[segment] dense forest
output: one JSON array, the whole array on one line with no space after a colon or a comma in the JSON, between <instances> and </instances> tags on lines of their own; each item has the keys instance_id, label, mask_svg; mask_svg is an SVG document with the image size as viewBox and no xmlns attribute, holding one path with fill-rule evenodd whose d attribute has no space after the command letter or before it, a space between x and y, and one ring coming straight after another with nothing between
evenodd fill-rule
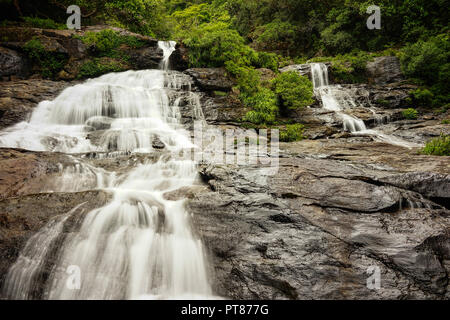
<instances>
[{"instance_id":1,"label":"dense forest","mask_svg":"<svg viewBox=\"0 0 450 320\"><path fill-rule=\"evenodd\" d=\"M369 16L367 9L374 2L366 1L333 0L329 1L292 0L279 1L271 0L127 0L100 1L74 0L55 0L39 1L17 0L1 0L3 24L17 24L48 28L65 28L66 8L71 4L79 4L82 14L82 25L101 24L125 28L131 31L161 39L170 39L182 42L189 50L190 67L224 67L236 80L240 101L253 109L247 115L245 120L256 125L273 125L288 109L302 107L311 103L312 87L310 82L295 75L283 74L273 81L263 81L256 69L265 67L278 73L278 68L294 63L332 61L336 82L351 83L364 82L364 69L367 62L377 56L388 55L399 56L403 71L411 83L420 86L411 96L411 101L414 106L444 111L448 109L449 97L448 84L450 73L448 16L442 12L446 10L446 2L442 0L423 1L419 0L380 0L376 3L381 9L381 29L368 30L366 23ZM111 42L113 35L104 34L103 39L93 40Z\"/></svg>"}]
</instances>

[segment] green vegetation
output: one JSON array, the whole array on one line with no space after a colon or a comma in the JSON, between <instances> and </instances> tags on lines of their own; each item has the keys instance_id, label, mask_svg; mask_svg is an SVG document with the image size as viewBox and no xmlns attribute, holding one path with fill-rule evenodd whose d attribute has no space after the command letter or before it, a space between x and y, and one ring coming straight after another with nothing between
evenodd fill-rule
<instances>
[{"instance_id":1,"label":"green vegetation","mask_svg":"<svg viewBox=\"0 0 450 320\"><path fill-rule=\"evenodd\" d=\"M421 88L411 94L411 105L420 109L447 110L449 103L450 53L448 20L443 12L447 6L445 0L379 0L376 4L382 8L382 30L368 30L366 23L368 16L366 9L375 3L365 0L342 0L320 1L298 0L192 0L43 0L38 7L26 5L31 0L5 1L8 12L17 11L17 22L24 16L27 24L47 28L60 28L67 18L65 10L70 3L80 6L83 15L82 25L103 23L162 39L181 40L187 48L191 67L224 67L237 83L236 92L243 103L252 110L242 119L258 125L273 125L292 108L298 108L310 103L311 98L308 80L290 75L277 75L276 81L261 81L257 68L268 68L278 74L278 68L291 63L319 62L330 61L334 81L338 83L358 83L367 81L365 70L367 62L380 55L395 55L400 58L403 71L412 83L418 83ZM82 67L83 75L93 75L103 69L119 69L128 59L123 47L138 48L142 41L133 37L124 37L110 29L97 33L87 33L82 39L86 44L94 46L96 58L108 57L117 60L115 66L103 64L102 60L94 60ZM36 55L27 51L40 64L47 75L51 76L61 68L60 59L48 58L41 52ZM21 5L22 10L18 10L14 3Z\"/></svg>"},{"instance_id":2,"label":"green vegetation","mask_svg":"<svg viewBox=\"0 0 450 320\"><path fill-rule=\"evenodd\" d=\"M403 117L407 119L414 120L418 118L418 111L413 108L408 108L402 112Z\"/></svg>"},{"instance_id":3,"label":"green vegetation","mask_svg":"<svg viewBox=\"0 0 450 320\"><path fill-rule=\"evenodd\" d=\"M280 141L285 142L290 142L302 140L304 138L303 136L304 126L301 124L288 124L287 126L286 124L286 129L280 131Z\"/></svg>"},{"instance_id":4,"label":"green vegetation","mask_svg":"<svg viewBox=\"0 0 450 320\"><path fill-rule=\"evenodd\" d=\"M26 26L35 27L35 28L52 29L58 29L62 30L67 28L65 24L61 23L57 23L53 20L49 18L45 18L45 19L37 17L23 17Z\"/></svg>"},{"instance_id":5,"label":"green vegetation","mask_svg":"<svg viewBox=\"0 0 450 320\"><path fill-rule=\"evenodd\" d=\"M441 136L433 139L427 143L425 147L421 151L423 154L441 156L450 156L450 135L447 135L441 134Z\"/></svg>"},{"instance_id":6,"label":"green vegetation","mask_svg":"<svg viewBox=\"0 0 450 320\"><path fill-rule=\"evenodd\" d=\"M345 54L339 54L333 57L319 57L313 58L307 61L308 63L313 62L331 62L331 68L333 73L334 81L337 83L359 83L367 81L366 70L366 66L368 62L373 60L373 58L377 56L384 55L384 52L372 53L367 53L369 52L355 50L353 52Z\"/></svg>"},{"instance_id":7,"label":"green vegetation","mask_svg":"<svg viewBox=\"0 0 450 320\"><path fill-rule=\"evenodd\" d=\"M105 61L104 59L94 58L93 60L86 62L82 65L78 74L78 78L82 78L95 77L106 73L113 72L119 72L125 70L124 66L120 62L113 60L109 60Z\"/></svg>"},{"instance_id":8,"label":"green vegetation","mask_svg":"<svg viewBox=\"0 0 450 320\"><path fill-rule=\"evenodd\" d=\"M449 102L450 98L449 88L448 84L450 80L450 43L448 34L443 34L430 38L427 40L420 40L416 43L407 45L401 52L400 57L404 74L413 79L418 83L425 86L413 93L413 100L422 106L435 107L441 106Z\"/></svg>"},{"instance_id":9,"label":"green vegetation","mask_svg":"<svg viewBox=\"0 0 450 320\"><path fill-rule=\"evenodd\" d=\"M41 72L44 77L48 78L52 78L56 76L63 68L68 58L63 53L53 52L47 51L39 39L35 37L26 43L23 48L28 57L35 65L39 67Z\"/></svg>"},{"instance_id":10,"label":"green vegetation","mask_svg":"<svg viewBox=\"0 0 450 320\"><path fill-rule=\"evenodd\" d=\"M310 105L314 102L313 97L313 87L311 82L308 78L301 76L295 71L292 71L280 74L277 78L272 81L274 91L277 96L278 100L278 106L283 110L301 108Z\"/></svg>"},{"instance_id":11,"label":"green vegetation","mask_svg":"<svg viewBox=\"0 0 450 320\"><path fill-rule=\"evenodd\" d=\"M96 48L98 57L99 56L116 57L121 56L123 57L118 49L123 45L133 48L137 48L142 47L145 43L141 40L133 36L123 35L118 34L120 33L110 29L106 29L99 32L87 32L84 36L80 37L83 42L88 46L92 45Z\"/></svg>"}]
</instances>

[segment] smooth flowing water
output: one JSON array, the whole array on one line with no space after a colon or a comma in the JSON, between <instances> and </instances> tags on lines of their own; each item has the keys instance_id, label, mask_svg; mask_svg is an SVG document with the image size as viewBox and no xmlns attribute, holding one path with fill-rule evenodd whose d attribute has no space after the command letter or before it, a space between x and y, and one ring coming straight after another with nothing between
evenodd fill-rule
<instances>
[{"instance_id":1,"label":"smooth flowing water","mask_svg":"<svg viewBox=\"0 0 450 320\"><path fill-rule=\"evenodd\" d=\"M78 166L64 171L63 178L72 180L73 189L66 183L61 184L62 191L79 191L77 186L87 179L97 181L88 185L98 188L103 188L112 194L112 200L104 206L88 213L78 231L69 233L62 244L47 280L42 298L55 299L139 299L144 298L209 297L212 293L209 281L206 254L201 241L191 228L190 215L185 209L184 200L170 201L165 199L164 193L193 185L197 179L196 163L189 159L176 157L182 151L193 147L189 134L180 123L179 99L173 99L169 94L174 88L189 87L175 72L160 70L145 70L109 74L66 89L55 100L41 102L32 115L30 121L21 123L0 133L0 146L21 148L40 151L56 151L72 154L91 152L148 153L154 152L153 141L158 138L165 146L166 151L157 162L149 161L121 175L88 165L78 158ZM64 224L74 211L54 220L29 240L17 261L7 274L3 289L7 298L29 299L48 256L49 248L64 228ZM164 52L161 68L168 69L169 58L175 47L175 42L159 42ZM80 271L81 285L75 289L67 284L68 272L72 267ZM97 142L86 138L90 135L98 136ZM190 97L195 100L195 93L190 92ZM194 114L201 116L198 110Z\"/></svg>"},{"instance_id":2,"label":"smooth flowing water","mask_svg":"<svg viewBox=\"0 0 450 320\"><path fill-rule=\"evenodd\" d=\"M320 98L324 109L334 112L342 122L344 130L352 133L353 134L374 136L376 139L391 144L408 148L419 147L419 144L413 143L394 136L382 133L379 130L367 129L364 121L348 113L353 108L358 107L350 91L338 85L329 85L328 68L324 63L312 63L311 65L312 79L315 95ZM370 110L374 113L374 109Z\"/></svg>"}]
</instances>

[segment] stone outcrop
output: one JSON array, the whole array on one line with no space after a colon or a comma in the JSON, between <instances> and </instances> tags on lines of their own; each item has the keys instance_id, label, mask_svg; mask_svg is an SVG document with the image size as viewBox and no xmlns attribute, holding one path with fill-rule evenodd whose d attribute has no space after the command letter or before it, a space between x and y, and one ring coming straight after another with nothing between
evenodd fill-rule
<instances>
[{"instance_id":1,"label":"stone outcrop","mask_svg":"<svg viewBox=\"0 0 450 320\"><path fill-rule=\"evenodd\" d=\"M83 64L97 57L97 49L94 45L88 46L79 38L87 32L99 32L106 29L112 29L124 36L133 36L145 44L137 49L126 46L119 47L123 54L128 56L126 62L115 58L109 58L110 61L104 61L105 65L112 62L120 64L122 70L135 69L149 69L158 68L163 55L162 51L158 46L158 40L119 28L103 25L93 26L83 27L81 31L69 30L58 30L16 27L0 27L0 59L1 71L0 76L27 78L34 74L39 74L42 70L27 59L24 47L29 40L37 39L48 54L56 54L64 64L63 68L53 77L58 80L72 80L77 79ZM183 46L178 45L176 50L171 58L171 67L176 70L183 70L187 68L187 52Z\"/></svg>"},{"instance_id":2,"label":"stone outcrop","mask_svg":"<svg viewBox=\"0 0 450 320\"><path fill-rule=\"evenodd\" d=\"M195 83L201 90L209 92L212 91L219 91L230 92L234 84L227 73L226 68L193 68L184 71L193 78Z\"/></svg>"},{"instance_id":3,"label":"stone outcrop","mask_svg":"<svg viewBox=\"0 0 450 320\"><path fill-rule=\"evenodd\" d=\"M52 177L52 173L59 171L58 164L73 162L65 155L52 153L39 153L18 149L6 149L0 148L0 200L6 198L29 194L37 193L43 190Z\"/></svg>"},{"instance_id":4,"label":"stone outcrop","mask_svg":"<svg viewBox=\"0 0 450 320\"><path fill-rule=\"evenodd\" d=\"M50 193L32 194L18 198L11 198L0 200L0 287L2 287L4 279L8 270L16 259L28 240L49 222L68 213L75 208L76 208L66 226L67 232L70 232L70 228L80 224L85 214L94 209L100 207L106 203L111 196L103 191L89 191L78 193ZM53 249L55 248L49 248L48 265L45 269L44 280L48 273L57 256ZM56 245L62 243L65 234L64 232L56 242ZM44 288L38 285L35 289L38 293ZM0 292L0 299L2 299L2 292Z\"/></svg>"},{"instance_id":5,"label":"stone outcrop","mask_svg":"<svg viewBox=\"0 0 450 320\"><path fill-rule=\"evenodd\" d=\"M383 84L397 82L403 80L403 76L400 65L400 62L398 58L394 56L383 56L374 58L374 60L367 63L366 70L368 77L370 83L379 84Z\"/></svg>"},{"instance_id":6,"label":"stone outcrop","mask_svg":"<svg viewBox=\"0 0 450 320\"><path fill-rule=\"evenodd\" d=\"M17 51L6 48L0 47L0 77L18 76L22 76L27 75L28 63L25 57L17 52Z\"/></svg>"},{"instance_id":7,"label":"stone outcrop","mask_svg":"<svg viewBox=\"0 0 450 320\"><path fill-rule=\"evenodd\" d=\"M212 256L215 289L218 294L237 299L449 299L448 287L450 224L448 211L433 198L432 194L439 194L448 200L450 193L448 187L448 160L440 158L432 159L445 174L429 173L429 157L415 155L414 151L401 155L405 149L384 144L361 142L360 146L350 144L310 151L311 157L296 153L295 146L304 144L303 143L283 144L278 172L272 176L266 175L264 170L257 166L208 165L200 170L211 191L199 194L187 205L195 215L195 222ZM405 173L374 160L371 155L364 156L360 149L378 150L380 157L393 158L403 156L402 162L394 162L404 170L425 170L420 172ZM367 269L372 266L380 267L381 290L370 290L367 286ZM422 187L419 181L422 176L435 181ZM329 159L316 159L317 155L333 157ZM307 144L301 150L312 150Z\"/></svg>"},{"instance_id":8,"label":"stone outcrop","mask_svg":"<svg viewBox=\"0 0 450 320\"><path fill-rule=\"evenodd\" d=\"M27 80L5 81L0 82L0 129L10 126L26 119L30 113L38 103L44 100L51 100L57 96L63 89L73 84L62 81L57 81L34 79Z\"/></svg>"},{"instance_id":9,"label":"stone outcrop","mask_svg":"<svg viewBox=\"0 0 450 320\"><path fill-rule=\"evenodd\" d=\"M342 133L342 121L333 113L317 104L291 113L291 119L305 124L307 140L291 143L281 143L278 169L271 174L263 167L250 164L234 165L213 164L207 158L198 167L201 180L196 185L167 192L162 196L173 201L185 199L197 233L203 240L210 257L211 279L215 294L233 299L449 299L450 244L450 160L446 157L425 156L418 153L418 148L406 149L379 141L375 136ZM86 213L105 204L111 195L103 191L91 191L96 185L95 177L71 193L64 192L57 184L65 169L85 165L84 174L89 174L89 165L119 176L137 165L157 160L167 152L165 145L156 135L152 142L155 152L151 154L123 154L112 157L95 152L81 155L70 155L0 148L0 288L8 269L14 262L28 239L47 224L75 209L54 246L60 245L67 233L77 231ZM401 108L407 106L407 99L414 86L394 82L401 78L392 59L376 59L369 68L373 84L343 85L353 96L357 104L349 113L363 120L368 127L383 126L383 132L392 133L409 141L421 143L442 133L450 134L449 127L437 116L415 120L401 120ZM175 78L183 77L191 79L192 90L200 93L200 101L194 99L189 91L173 94L178 88L167 89L171 105L178 104L181 115L180 122L190 130L200 110L208 124L221 128L235 128L248 110L242 105L233 89L233 81L222 68L196 68L170 74ZM30 79L1 82L0 87L0 130L25 119L38 102L53 98L71 82ZM34 36L42 38L47 50L67 55L73 70L67 72L67 79L77 72L76 63L80 63L96 48L89 48L72 36L75 32L37 29L6 43L8 49L0 51L0 63L11 66L11 61L18 61L23 43ZM162 56L155 39L144 38L148 45L129 52L131 64L138 68L157 67ZM94 146L100 144L103 133L111 126L112 118L98 116L86 123L87 137ZM379 267L381 274L381 289L375 290L366 287L369 267ZM179 45L170 63L181 70L185 69L187 53L183 45ZM41 277L46 277L55 258L56 249L51 247ZM307 64L284 68L280 71L296 70L309 77L311 72ZM13 68L6 68L8 77L20 74ZM41 297L42 289L37 283L34 296ZM269 81L273 75L270 71L260 70ZM105 27L92 27L82 32L101 30Z\"/></svg>"}]
</instances>

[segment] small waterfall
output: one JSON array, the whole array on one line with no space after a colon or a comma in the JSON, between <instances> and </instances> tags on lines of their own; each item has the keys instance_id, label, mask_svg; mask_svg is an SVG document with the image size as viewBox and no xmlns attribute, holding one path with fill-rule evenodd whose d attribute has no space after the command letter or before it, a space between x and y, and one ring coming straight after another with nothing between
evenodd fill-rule
<instances>
[{"instance_id":1,"label":"small waterfall","mask_svg":"<svg viewBox=\"0 0 450 320\"><path fill-rule=\"evenodd\" d=\"M72 187L90 186L94 188L105 188L112 193L112 200L104 206L87 213L79 230L65 235L52 269L45 284L36 283L36 279L47 278L39 276L47 258L49 248L64 230L64 224L71 213L52 222L30 239L20 257L9 271L2 289L6 297L16 299L33 299L33 288L39 285L45 289L39 298L58 299L123 299L192 297L211 297L212 292L208 277L206 254L201 240L191 227L190 216L184 206L184 200L170 201L163 197L165 193L191 186L199 180L195 162L177 157L184 149L195 147L191 142L189 132L180 124L179 99L172 100L168 93L179 94L172 88L191 88L182 76L174 76L172 71L146 70L108 74L67 89L54 100L40 103L33 113L30 121L18 124L0 134L0 145L35 150L59 151L71 154L96 151L109 152L109 156L114 156L115 152L134 152L149 153L154 151L152 144L156 137L164 144L166 152L155 164L149 160L126 173L113 173L109 175L103 170L84 163L82 157L78 158L74 167L61 168L64 191L72 191L66 179L73 179ZM77 290L67 286L67 269L74 266L80 269L81 286ZM159 42L164 51L162 69L167 69L170 55L175 47L174 42ZM190 99L199 104L199 98L194 92L188 92ZM196 117L202 117L200 110L193 110ZM88 183L76 179L89 179Z\"/></svg>"},{"instance_id":2,"label":"small waterfall","mask_svg":"<svg viewBox=\"0 0 450 320\"><path fill-rule=\"evenodd\" d=\"M170 61L169 61L171 54L175 51L176 43L175 41L158 41L158 45L163 51L163 56L164 54L163 60L162 60L160 65L160 69L164 70L168 70L169 68Z\"/></svg>"},{"instance_id":3,"label":"small waterfall","mask_svg":"<svg viewBox=\"0 0 450 320\"><path fill-rule=\"evenodd\" d=\"M345 112L349 110L358 106L357 105L350 91L338 85L330 85L328 78L328 67L322 63L312 63L311 66L312 79L315 95L320 98L324 109L332 111L342 120L343 129L354 134L372 136L376 139L383 142L408 148L419 147L420 145L406 141L394 136L385 134L376 130L367 129L364 121Z\"/></svg>"},{"instance_id":4,"label":"small waterfall","mask_svg":"<svg viewBox=\"0 0 450 320\"><path fill-rule=\"evenodd\" d=\"M321 63L315 63L311 64L311 70L313 86L316 89L329 85L328 74L328 68L325 64Z\"/></svg>"},{"instance_id":5,"label":"small waterfall","mask_svg":"<svg viewBox=\"0 0 450 320\"><path fill-rule=\"evenodd\" d=\"M313 63L311 66L313 84L316 95L322 99L323 108L335 112L342 121L344 130L352 132L356 132L366 130L366 126L362 120L347 114L343 111L343 107L350 108L356 106L356 105L352 97L339 86L330 86L328 78L328 67L322 63Z\"/></svg>"}]
</instances>

